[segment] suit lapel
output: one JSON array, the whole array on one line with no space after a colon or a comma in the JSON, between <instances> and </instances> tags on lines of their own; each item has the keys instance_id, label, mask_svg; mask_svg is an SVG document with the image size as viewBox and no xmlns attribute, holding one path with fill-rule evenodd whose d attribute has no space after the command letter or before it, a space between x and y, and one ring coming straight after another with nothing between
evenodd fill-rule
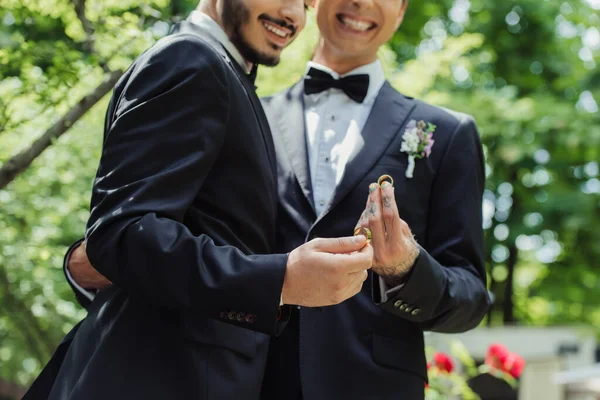
<instances>
[{"instance_id":1,"label":"suit lapel","mask_svg":"<svg viewBox=\"0 0 600 400\"><path fill-rule=\"evenodd\" d=\"M199 36L206 42L210 44L219 54L221 54L228 64L233 70L244 90L251 104L254 113L260 125L262 137L266 148L270 164L276 180L276 160L274 146L269 125L259 100L255 92L255 87L250 81L241 67L226 50L222 44L214 38L211 34L201 27L189 21L182 21L174 26L171 33L187 33Z\"/></svg>"},{"instance_id":2,"label":"suit lapel","mask_svg":"<svg viewBox=\"0 0 600 400\"><path fill-rule=\"evenodd\" d=\"M261 131L264 143L267 149L267 153L272 170L273 170L276 182L276 173L277 169L274 145L269 124L261 104L255 92L255 87L245 75L237 63L229 58L228 60L231 66L238 71L238 77L249 99L255 115L261 126Z\"/></svg>"},{"instance_id":3,"label":"suit lapel","mask_svg":"<svg viewBox=\"0 0 600 400\"><path fill-rule=\"evenodd\" d=\"M341 181L337 187L329 206L319 219L321 219L353 189L373 167L386 150L397 133L405 123L415 105L413 101L400 94L386 81L382 87L374 103L370 114L361 133L362 140L357 142L349 158ZM368 191L365 187L365 197Z\"/></svg>"},{"instance_id":4,"label":"suit lapel","mask_svg":"<svg viewBox=\"0 0 600 400\"><path fill-rule=\"evenodd\" d=\"M286 154L290 161L291 166L303 193L311 206L315 209L311 183L310 172L307 150L304 108L304 86L302 80L288 90L278 95L272 101L277 103L276 110L274 114L277 122L278 134L285 148Z\"/></svg>"}]
</instances>

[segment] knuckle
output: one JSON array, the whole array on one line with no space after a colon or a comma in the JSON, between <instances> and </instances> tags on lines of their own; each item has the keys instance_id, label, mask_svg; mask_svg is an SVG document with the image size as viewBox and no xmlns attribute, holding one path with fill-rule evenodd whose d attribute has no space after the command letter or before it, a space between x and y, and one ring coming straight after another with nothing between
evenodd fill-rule
<instances>
[{"instance_id":1,"label":"knuckle","mask_svg":"<svg viewBox=\"0 0 600 400\"><path fill-rule=\"evenodd\" d=\"M387 220L392 220L395 216L395 215L394 211L390 208L384 208L383 213L383 217Z\"/></svg>"},{"instance_id":2,"label":"knuckle","mask_svg":"<svg viewBox=\"0 0 600 400\"><path fill-rule=\"evenodd\" d=\"M344 282L340 281L337 281L334 285L334 289L335 293L340 293L344 290L345 286Z\"/></svg>"},{"instance_id":3,"label":"knuckle","mask_svg":"<svg viewBox=\"0 0 600 400\"><path fill-rule=\"evenodd\" d=\"M322 246L323 240L322 238L315 238L313 239L307 243L307 247L311 249L317 249Z\"/></svg>"}]
</instances>

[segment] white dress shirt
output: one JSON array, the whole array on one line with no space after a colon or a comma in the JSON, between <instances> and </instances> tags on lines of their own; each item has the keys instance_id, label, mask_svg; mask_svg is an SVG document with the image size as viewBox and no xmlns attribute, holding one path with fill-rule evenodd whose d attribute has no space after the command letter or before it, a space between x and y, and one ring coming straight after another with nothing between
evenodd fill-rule
<instances>
[{"instance_id":1,"label":"white dress shirt","mask_svg":"<svg viewBox=\"0 0 600 400\"><path fill-rule=\"evenodd\" d=\"M363 103L358 103L349 98L342 90L334 88L315 94L304 95L305 107L306 137L314 203L318 217L326 210L333 196L335 189L342 179L348 159L355 146L362 142L361 132L372 109L374 101L385 81L384 72L380 60L360 67L341 76L327 67L310 61L307 66L307 72L312 67L328 73L336 80L350 75L369 74L369 89ZM381 302L386 302L391 295L401 289L404 285L390 288L381 276L379 280ZM369 193L365 189L365 196Z\"/></svg>"},{"instance_id":2,"label":"white dress shirt","mask_svg":"<svg viewBox=\"0 0 600 400\"><path fill-rule=\"evenodd\" d=\"M374 101L385 81L384 73L381 63L377 60L341 76L327 67L313 62L308 62L307 69L314 68L328 73L336 80L350 75L369 74L369 86L367 94L363 102L358 103L351 99L341 89L331 88L319 93L304 95L305 109L306 137L314 204L318 216L322 214L331 200L336 187L341 182L348 159L356 145L362 142L361 132L371 111Z\"/></svg>"}]
</instances>

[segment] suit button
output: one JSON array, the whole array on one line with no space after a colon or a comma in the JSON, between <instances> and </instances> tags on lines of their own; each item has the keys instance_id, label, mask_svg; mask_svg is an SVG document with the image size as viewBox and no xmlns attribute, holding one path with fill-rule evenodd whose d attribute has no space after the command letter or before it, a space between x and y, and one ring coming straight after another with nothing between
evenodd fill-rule
<instances>
[{"instance_id":1,"label":"suit button","mask_svg":"<svg viewBox=\"0 0 600 400\"><path fill-rule=\"evenodd\" d=\"M219 316L221 317L219 318L226 319L228 318L228 313L226 312L220 312Z\"/></svg>"},{"instance_id":2,"label":"suit button","mask_svg":"<svg viewBox=\"0 0 600 400\"><path fill-rule=\"evenodd\" d=\"M233 311L228 313L228 319L231 320L235 320L237 319L237 315L235 311L234 313Z\"/></svg>"},{"instance_id":3,"label":"suit button","mask_svg":"<svg viewBox=\"0 0 600 400\"><path fill-rule=\"evenodd\" d=\"M404 310L407 306L407 304L406 303L403 303L398 307L400 311Z\"/></svg>"},{"instance_id":4,"label":"suit button","mask_svg":"<svg viewBox=\"0 0 600 400\"><path fill-rule=\"evenodd\" d=\"M252 323L256 322L256 316L253 314L247 314L245 317L246 322L251 323Z\"/></svg>"},{"instance_id":5,"label":"suit button","mask_svg":"<svg viewBox=\"0 0 600 400\"><path fill-rule=\"evenodd\" d=\"M406 307L406 309L404 310L406 313L410 313L414 310L413 309L412 307Z\"/></svg>"},{"instance_id":6,"label":"suit button","mask_svg":"<svg viewBox=\"0 0 600 400\"><path fill-rule=\"evenodd\" d=\"M403 301L402 300L398 300L394 303L394 307L397 308L399 308L403 303Z\"/></svg>"},{"instance_id":7,"label":"suit button","mask_svg":"<svg viewBox=\"0 0 600 400\"><path fill-rule=\"evenodd\" d=\"M421 310L419 308L415 308L411 313L412 316L415 316L419 314Z\"/></svg>"},{"instance_id":8,"label":"suit button","mask_svg":"<svg viewBox=\"0 0 600 400\"><path fill-rule=\"evenodd\" d=\"M236 317L237 319L237 321L241 322L245 321L245 314L243 312L239 312Z\"/></svg>"}]
</instances>

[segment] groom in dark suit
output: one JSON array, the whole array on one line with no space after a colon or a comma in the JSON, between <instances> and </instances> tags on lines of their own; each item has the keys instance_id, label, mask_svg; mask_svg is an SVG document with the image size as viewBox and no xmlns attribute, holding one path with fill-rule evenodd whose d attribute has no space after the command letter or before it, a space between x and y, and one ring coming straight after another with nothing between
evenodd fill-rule
<instances>
[{"instance_id":1,"label":"groom in dark suit","mask_svg":"<svg viewBox=\"0 0 600 400\"><path fill-rule=\"evenodd\" d=\"M304 0L209 0L201 2L198 11L136 60L116 86L107 113L102 155L93 189L85 252L95 267L114 284L97 293L85 320L66 339L25 398L61 400L150 399L259 399L270 335L280 334L289 317L289 308L281 307L283 303L316 306L334 305L356 294L361 289L374 255L364 236L316 240L280 254L275 254L277 182L274 148L268 124L253 86L254 64L277 64L280 52L305 25Z\"/></svg>"},{"instance_id":2,"label":"groom in dark suit","mask_svg":"<svg viewBox=\"0 0 600 400\"><path fill-rule=\"evenodd\" d=\"M426 370L423 331L461 332L475 327L482 319L489 305L485 282L481 201L484 183L483 153L475 124L470 116L441 109L402 95L385 80L376 52L401 24L407 4L404 0L317 0L316 15L321 37L304 79L295 85L263 102L273 132L278 164L279 205L277 247L279 251L287 251L315 237L334 237L352 232L357 224L356 215L362 214L357 226L369 227L373 234L374 260L367 284L358 295L338 305L318 308L294 307L288 325L279 337L271 338L261 399L267 400L394 399L422 399ZM83 256L76 256L70 266L88 287L105 285ZM378 183L379 177L386 174L393 178L394 184Z\"/></svg>"},{"instance_id":3,"label":"groom in dark suit","mask_svg":"<svg viewBox=\"0 0 600 400\"><path fill-rule=\"evenodd\" d=\"M296 307L283 335L271 340L262 400L291 399L321 400L340 399L414 400L424 398L423 386L427 377L423 331L462 332L477 326L489 306L484 267L481 201L484 185L484 161L478 132L472 117L432 106L399 93L386 81L377 54L379 47L389 40L402 21L408 0L317 0L315 6L320 39L304 78L292 87L263 101L274 136L278 165L279 203L277 248L286 251L316 237L334 237L354 230L357 213L364 212L357 226L370 227L375 256L368 282L360 294L338 305L320 308ZM394 183L378 182L379 177L388 174ZM370 193L365 204L366 187Z\"/></svg>"}]
</instances>

